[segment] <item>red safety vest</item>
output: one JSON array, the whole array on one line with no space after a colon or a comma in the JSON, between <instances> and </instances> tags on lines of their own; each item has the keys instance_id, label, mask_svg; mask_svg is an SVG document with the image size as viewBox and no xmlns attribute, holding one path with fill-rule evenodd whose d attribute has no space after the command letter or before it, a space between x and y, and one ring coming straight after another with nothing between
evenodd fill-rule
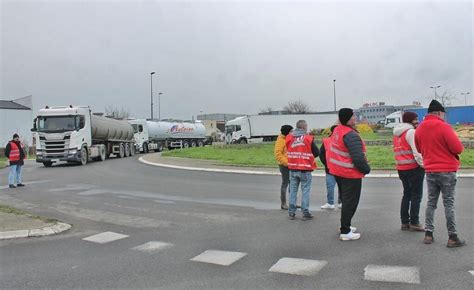
<instances>
[{"instance_id":1,"label":"red safety vest","mask_svg":"<svg viewBox=\"0 0 474 290\"><path fill-rule=\"evenodd\" d=\"M20 152L19 148L15 142L10 141L10 146L9 161L11 161L15 162L20 160Z\"/></svg>"},{"instance_id":2,"label":"red safety vest","mask_svg":"<svg viewBox=\"0 0 474 290\"><path fill-rule=\"evenodd\" d=\"M363 178L364 174L359 171L354 165L352 159L346 146L344 143L343 139L345 135L354 130L348 126L340 125L335 128L331 137L330 136L329 148L326 148L327 163L331 174L337 176L345 178L356 179ZM362 139L362 148L365 155L366 149L365 144Z\"/></svg>"},{"instance_id":3,"label":"red safety vest","mask_svg":"<svg viewBox=\"0 0 474 290\"><path fill-rule=\"evenodd\" d=\"M414 155L410 145L409 144L406 139L406 133L409 131L407 130L399 136L393 136L393 149L396 162L396 170L409 170L417 168L418 166L414 157Z\"/></svg>"},{"instance_id":4,"label":"red safety vest","mask_svg":"<svg viewBox=\"0 0 474 290\"><path fill-rule=\"evenodd\" d=\"M288 161L288 168L291 170L304 170L311 171L317 168L315 163L314 156L311 148L313 140L312 136L307 134L299 137L294 137L293 134L288 134L286 138L286 142Z\"/></svg>"}]
</instances>

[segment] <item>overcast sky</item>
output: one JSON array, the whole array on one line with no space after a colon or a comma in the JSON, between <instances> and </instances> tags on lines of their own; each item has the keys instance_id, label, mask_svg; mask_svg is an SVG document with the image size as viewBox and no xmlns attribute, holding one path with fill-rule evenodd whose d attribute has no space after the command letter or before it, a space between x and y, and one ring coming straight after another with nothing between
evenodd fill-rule
<instances>
[{"instance_id":1,"label":"overcast sky","mask_svg":"<svg viewBox=\"0 0 474 290\"><path fill-rule=\"evenodd\" d=\"M319 1L306 2L208 1L11 1L1 0L1 57L0 100L33 94L35 107L73 104L90 105L96 111L102 111L108 105L129 109L135 117L150 117L150 72L154 70L154 93L162 92L161 117L187 118L200 113L256 113L262 108L281 109L288 101L301 99L317 111L331 110L333 106L333 79L336 79L336 91L338 106L360 107L363 103L381 101L398 105L420 101L426 106L433 91L429 87L438 84L456 94L473 90L473 13L471 1L417 2L371 2L349 1L336 3ZM464 98L460 96L456 104L464 104ZM159 113L155 105L155 117ZM471 94L469 103L474 104Z\"/></svg>"}]
</instances>

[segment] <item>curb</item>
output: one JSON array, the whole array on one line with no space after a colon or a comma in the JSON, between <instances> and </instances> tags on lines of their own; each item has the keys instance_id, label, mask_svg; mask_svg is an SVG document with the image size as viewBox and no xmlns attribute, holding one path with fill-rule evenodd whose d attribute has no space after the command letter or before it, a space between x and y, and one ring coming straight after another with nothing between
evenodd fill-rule
<instances>
[{"instance_id":1,"label":"curb","mask_svg":"<svg viewBox=\"0 0 474 290\"><path fill-rule=\"evenodd\" d=\"M69 230L72 226L68 224L60 222L59 222L47 227L36 229L17 230L11 231L0 232L0 240L12 239L19 238L36 237L45 236L56 234Z\"/></svg>"},{"instance_id":2,"label":"curb","mask_svg":"<svg viewBox=\"0 0 474 290\"><path fill-rule=\"evenodd\" d=\"M146 160L140 156L139 161L146 164L154 166L175 169L194 171L210 172L225 173L244 174L257 175L261 175L280 176L280 172L259 171L230 169L208 168L204 168L184 166L173 165L161 163L151 162ZM399 178L397 171L392 173L377 173L369 174L365 177L370 178ZM458 178L474 178L474 173L458 173ZM312 173L312 177L325 177L325 173Z\"/></svg>"}]
</instances>

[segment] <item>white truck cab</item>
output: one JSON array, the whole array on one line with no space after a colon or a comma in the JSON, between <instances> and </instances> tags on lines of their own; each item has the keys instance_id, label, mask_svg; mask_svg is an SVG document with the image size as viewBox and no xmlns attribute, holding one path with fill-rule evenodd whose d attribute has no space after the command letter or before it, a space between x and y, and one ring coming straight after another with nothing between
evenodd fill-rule
<instances>
[{"instance_id":1,"label":"white truck cab","mask_svg":"<svg viewBox=\"0 0 474 290\"><path fill-rule=\"evenodd\" d=\"M384 127L389 128L394 128L394 127L402 122L402 111L397 111L393 113L386 116L385 120L385 124Z\"/></svg>"}]
</instances>

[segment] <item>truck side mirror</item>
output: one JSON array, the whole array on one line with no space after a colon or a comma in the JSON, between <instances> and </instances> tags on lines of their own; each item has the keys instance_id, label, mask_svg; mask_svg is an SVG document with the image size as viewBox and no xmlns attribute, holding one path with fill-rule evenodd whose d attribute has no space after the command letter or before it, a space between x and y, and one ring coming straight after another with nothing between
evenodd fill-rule
<instances>
[{"instance_id":1,"label":"truck side mirror","mask_svg":"<svg viewBox=\"0 0 474 290\"><path fill-rule=\"evenodd\" d=\"M36 132L37 131L37 127L36 122L37 124L37 118L34 118L33 123L33 129L32 127L30 131L32 132Z\"/></svg>"}]
</instances>

